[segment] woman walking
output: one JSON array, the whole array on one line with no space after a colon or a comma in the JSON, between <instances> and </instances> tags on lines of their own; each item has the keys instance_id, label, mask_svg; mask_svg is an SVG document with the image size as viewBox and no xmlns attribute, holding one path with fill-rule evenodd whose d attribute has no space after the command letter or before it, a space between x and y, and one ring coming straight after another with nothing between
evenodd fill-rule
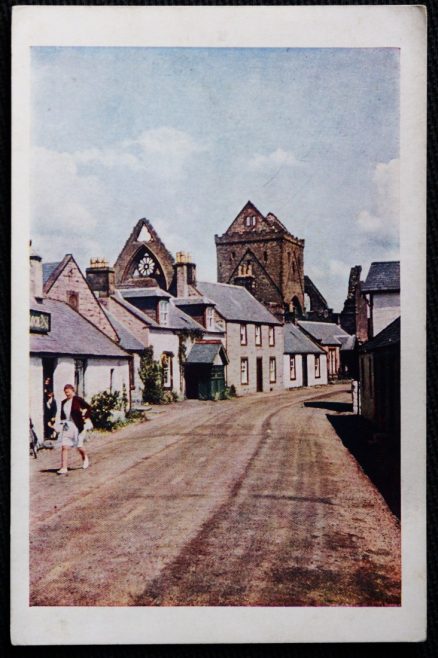
<instances>
[{"instance_id":1,"label":"woman walking","mask_svg":"<svg viewBox=\"0 0 438 658\"><path fill-rule=\"evenodd\" d=\"M89 467L89 460L83 445L86 430L84 426L86 420L91 418L91 406L82 398L76 395L74 386L68 383L64 388L66 397L61 404L61 413L60 417L63 428L61 436L61 468L57 472L60 476L68 473L68 462L69 450L72 448L77 448L83 460L82 468L85 469Z\"/></svg>"}]
</instances>

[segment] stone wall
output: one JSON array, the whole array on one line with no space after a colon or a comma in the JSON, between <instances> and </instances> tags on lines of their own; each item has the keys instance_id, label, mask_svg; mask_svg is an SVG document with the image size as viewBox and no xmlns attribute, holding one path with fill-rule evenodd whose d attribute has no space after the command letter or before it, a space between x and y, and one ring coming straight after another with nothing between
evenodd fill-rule
<instances>
[{"instance_id":1,"label":"stone wall","mask_svg":"<svg viewBox=\"0 0 438 658\"><path fill-rule=\"evenodd\" d=\"M250 234L243 234L243 240L236 241L235 237L228 239L224 236L216 239L218 282L235 284L240 277L239 266L250 264L255 280L254 296L263 304L272 303L278 303L289 306L293 298L297 297L302 309L304 302L303 245L297 241L286 236L268 235L263 238L255 237Z\"/></svg>"},{"instance_id":2,"label":"stone wall","mask_svg":"<svg viewBox=\"0 0 438 658\"><path fill-rule=\"evenodd\" d=\"M46 293L49 298L68 303L83 316L114 341L118 343L118 337L112 326L105 315L99 303L93 293L90 289L79 268L73 259L70 259L65 266L51 287Z\"/></svg>"},{"instance_id":3,"label":"stone wall","mask_svg":"<svg viewBox=\"0 0 438 658\"><path fill-rule=\"evenodd\" d=\"M145 287L158 285L166 290L170 288L174 274L174 259L161 240L149 221L141 218L136 224L118 257L114 266L117 287L127 286L132 287ZM159 272L155 271L151 277L144 276L134 277L133 272L139 259L148 253L158 266Z\"/></svg>"}]
</instances>

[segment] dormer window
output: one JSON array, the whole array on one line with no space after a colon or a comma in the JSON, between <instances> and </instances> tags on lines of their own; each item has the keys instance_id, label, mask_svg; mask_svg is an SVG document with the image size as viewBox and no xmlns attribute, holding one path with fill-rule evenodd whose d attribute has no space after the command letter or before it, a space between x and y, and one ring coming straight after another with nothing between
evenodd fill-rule
<instances>
[{"instance_id":1,"label":"dormer window","mask_svg":"<svg viewBox=\"0 0 438 658\"><path fill-rule=\"evenodd\" d=\"M169 314L169 302L165 300L163 300L159 302L158 310L159 320L158 320L160 325L163 326L168 326Z\"/></svg>"},{"instance_id":2,"label":"dormer window","mask_svg":"<svg viewBox=\"0 0 438 658\"><path fill-rule=\"evenodd\" d=\"M209 331L214 329L214 312L213 307L207 307L206 310L206 327Z\"/></svg>"}]
</instances>

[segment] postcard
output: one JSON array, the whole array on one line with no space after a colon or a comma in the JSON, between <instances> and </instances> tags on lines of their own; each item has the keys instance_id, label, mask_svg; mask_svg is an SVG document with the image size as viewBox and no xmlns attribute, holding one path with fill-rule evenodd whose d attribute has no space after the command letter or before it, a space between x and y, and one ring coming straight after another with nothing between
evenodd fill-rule
<instances>
[{"instance_id":1,"label":"postcard","mask_svg":"<svg viewBox=\"0 0 438 658\"><path fill-rule=\"evenodd\" d=\"M142 7L40 6L13 9L13 241L11 639L19 645L337 642L422 641L426 635L425 495L425 244L426 11L420 6L266 7Z\"/></svg>"}]
</instances>

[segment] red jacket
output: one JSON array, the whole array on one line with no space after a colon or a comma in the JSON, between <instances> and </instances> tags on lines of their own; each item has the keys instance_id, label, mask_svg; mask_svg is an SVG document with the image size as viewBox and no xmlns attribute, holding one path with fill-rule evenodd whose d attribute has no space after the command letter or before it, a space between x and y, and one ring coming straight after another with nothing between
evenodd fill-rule
<instances>
[{"instance_id":1,"label":"red jacket","mask_svg":"<svg viewBox=\"0 0 438 658\"><path fill-rule=\"evenodd\" d=\"M87 418L91 418L91 413L92 409L90 405L82 398L78 396L74 395L72 399L71 414L71 419L74 423L80 432L82 432L84 425L84 420ZM67 420L64 410L64 406L68 399L67 398L62 401L61 406L61 420Z\"/></svg>"}]
</instances>

